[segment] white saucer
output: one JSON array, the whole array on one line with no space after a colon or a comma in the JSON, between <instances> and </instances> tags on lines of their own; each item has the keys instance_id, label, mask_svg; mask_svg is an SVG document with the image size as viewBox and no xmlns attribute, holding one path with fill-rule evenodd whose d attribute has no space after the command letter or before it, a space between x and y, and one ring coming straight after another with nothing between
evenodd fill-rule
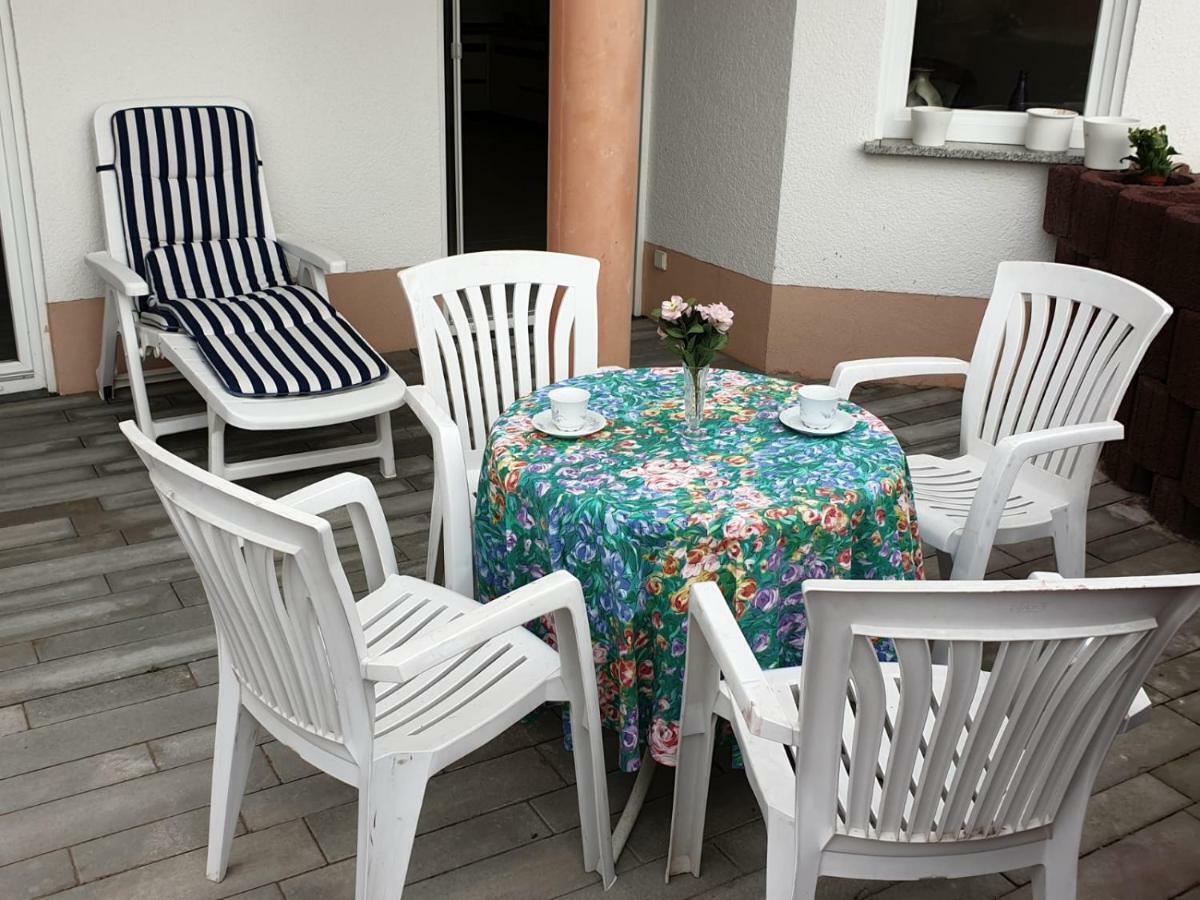
<instances>
[{"instance_id":1,"label":"white saucer","mask_svg":"<svg viewBox=\"0 0 1200 900\"><path fill-rule=\"evenodd\" d=\"M809 426L800 418L800 407L792 406L781 411L779 415L780 422L789 428L806 435L817 437L827 437L843 434L853 429L857 424L857 420L848 412L841 410L836 411L832 423L823 428Z\"/></svg>"},{"instance_id":2,"label":"white saucer","mask_svg":"<svg viewBox=\"0 0 1200 900\"><path fill-rule=\"evenodd\" d=\"M605 417L595 410L588 410L584 417L584 423L582 427L573 431L568 431L561 429L554 424L551 410L545 409L532 416L532 423L537 430L548 435L564 438L577 438L593 434L607 427L608 421Z\"/></svg>"}]
</instances>

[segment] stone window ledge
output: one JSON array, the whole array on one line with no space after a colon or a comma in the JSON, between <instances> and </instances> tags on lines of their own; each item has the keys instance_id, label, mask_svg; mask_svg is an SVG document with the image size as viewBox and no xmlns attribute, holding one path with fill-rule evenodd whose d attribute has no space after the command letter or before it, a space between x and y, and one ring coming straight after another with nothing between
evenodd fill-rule
<instances>
[{"instance_id":1,"label":"stone window ledge","mask_svg":"<svg viewBox=\"0 0 1200 900\"><path fill-rule=\"evenodd\" d=\"M940 147L928 147L918 146L906 139L877 139L866 141L863 146L864 153L872 155L929 158L940 159L955 159L1050 164L1082 164L1084 151L1074 148L1064 152L1031 151L1020 145L979 143L949 142Z\"/></svg>"}]
</instances>

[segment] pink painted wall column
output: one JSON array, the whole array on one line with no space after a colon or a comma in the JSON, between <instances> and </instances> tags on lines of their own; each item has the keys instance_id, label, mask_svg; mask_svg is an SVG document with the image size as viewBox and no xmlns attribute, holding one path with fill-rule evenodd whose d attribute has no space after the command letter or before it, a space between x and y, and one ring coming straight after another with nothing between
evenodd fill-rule
<instances>
[{"instance_id":1,"label":"pink painted wall column","mask_svg":"<svg viewBox=\"0 0 1200 900\"><path fill-rule=\"evenodd\" d=\"M548 247L552 250L596 257L601 261L599 288L599 363L626 366L629 360L635 242L644 37L644 0L551 0Z\"/></svg>"}]
</instances>

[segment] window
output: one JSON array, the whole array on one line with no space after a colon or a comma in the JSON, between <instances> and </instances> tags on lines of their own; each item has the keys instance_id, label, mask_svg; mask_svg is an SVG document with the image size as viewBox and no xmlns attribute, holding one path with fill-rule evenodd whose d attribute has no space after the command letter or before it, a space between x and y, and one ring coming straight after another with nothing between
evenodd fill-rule
<instances>
[{"instance_id":1,"label":"window","mask_svg":"<svg viewBox=\"0 0 1200 900\"><path fill-rule=\"evenodd\" d=\"M905 0L889 0L885 29L885 50L880 90L879 130L881 137L906 138L912 134L908 104L933 100L956 110L947 139L952 141L1023 144L1026 117L1018 110L1036 106L1063 107L1090 115L1119 115L1139 0ZM1082 128L1077 124L1071 145L1082 146Z\"/></svg>"}]
</instances>

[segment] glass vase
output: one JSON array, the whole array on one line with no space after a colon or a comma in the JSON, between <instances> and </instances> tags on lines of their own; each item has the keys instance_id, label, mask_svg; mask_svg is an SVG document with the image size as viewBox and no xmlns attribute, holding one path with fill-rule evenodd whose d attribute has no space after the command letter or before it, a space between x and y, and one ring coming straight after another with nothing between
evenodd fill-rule
<instances>
[{"instance_id":1,"label":"glass vase","mask_svg":"<svg viewBox=\"0 0 1200 900\"><path fill-rule=\"evenodd\" d=\"M696 431L700 429L704 413L706 394L706 384L709 371L709 366L697 367L690 367L685 365L681 369L683 381L684 401L684 408L687 427L689 431Z\"/></svg>"}]
</instances>

